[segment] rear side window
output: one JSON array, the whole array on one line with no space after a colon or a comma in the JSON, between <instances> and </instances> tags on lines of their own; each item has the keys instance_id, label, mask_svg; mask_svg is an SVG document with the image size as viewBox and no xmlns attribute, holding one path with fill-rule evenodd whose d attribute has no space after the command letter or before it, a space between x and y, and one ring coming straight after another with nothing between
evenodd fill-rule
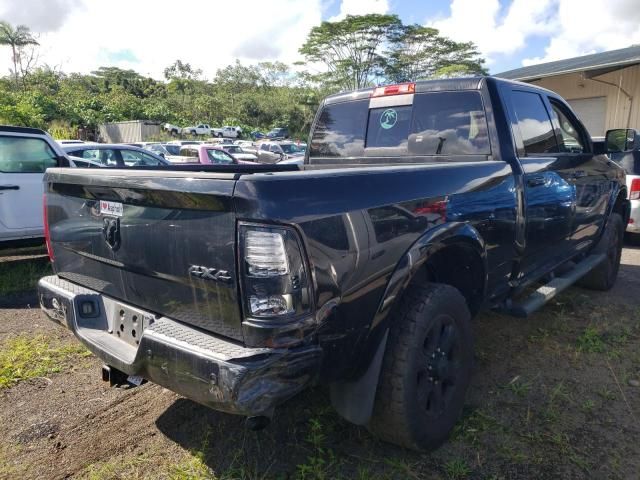
<instances>
[{"instance_id":1,"label":"rear side window","mask_svg":"<svg viewBox=\"0 0 640 480\"><path fill-rule=\"evenodd\" d=\"M413 108L414 113L411 131L408 141L408 149L410 154L417 155L468 155L472 154L481 155L490 155L490 147L487 122L480 93L473 91L465 92L440 92L420 94L415 96Z\"/></svg>"},{"instance_id":2,"label":"rear side window","mask_svg":"<svg viewBox=\"0 0 640 480\"><path fill-rule=\"evenodd\" d=\"M512 91L512 103L517 119L517 124L513 127L519 130L524 146L525 155L545 153L558 153L558 147L550 118L546 108L540 95L532 92L516 91Z\"/></svg>"},{"instance_id":3,"label":"rear side window","mask_svg":"<svg viewBox=\"0 0 640 480\"><path fill-rule=\"evenodd\" d=\"M57 156L48 143L41 139L37 138L31 138L4 136L0 136L0 172L7 173L43 173L47 168L57 166Z\"/></svg>"},{"instance_id":4,"label":"rear side window","mask_svg":"<svg viewBox=\"0 0 640 480\"><path fill-rule=\"evenodd\" d=\"M326 106L320 116L313 134L310 147L310 156L339 157L362 156L403 156L450 155L487 155L491 153L486 117L480 93L476 91L460 91L456 92L435 92L415 94L413 104L369 109L369 99Z\"/></svg>"},{"instance_id":5,"label":"rear side window","mask_svg":"<svg viewBox=\"0 0 640 480\"><path fill-rule=\"evenodd\" d=\"M364 154L364 141L367 122L369 99L340 103L326 106L321 113L311 138L310 156L335 157L359 156Z\"/></svg>"}]
</instances>

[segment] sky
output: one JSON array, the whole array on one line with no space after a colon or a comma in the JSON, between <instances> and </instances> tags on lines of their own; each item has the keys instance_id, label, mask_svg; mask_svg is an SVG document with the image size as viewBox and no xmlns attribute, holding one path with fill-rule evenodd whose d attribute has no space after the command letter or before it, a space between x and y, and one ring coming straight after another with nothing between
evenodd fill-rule
<instances>
[{"instance_id":1,"label":"sky","mask_svg":"<svg viewBox=\"0 0 640 480\"><path fill-rule=\"evenodd\" d=\"M457 41L472 41L486 60L489 71L495 73L528 65L640 44L640 10L636 0L232 0L17 0L0 0L0 20L26 25L39 37L39 62L69 72L90 72L100 66L130 68L160 80L165 67L179 58L201 69L206 78L212 78L217 70L239 59L244 63L275 60L291 63L301 59L297 51L312 27L325 20L339 20L348 14L387 13L397 14L405 24L414 23L437 28L445 35ZM8 72L11 58L8 46L0 50L0 72Z\"/></svg>"}]
</instances>

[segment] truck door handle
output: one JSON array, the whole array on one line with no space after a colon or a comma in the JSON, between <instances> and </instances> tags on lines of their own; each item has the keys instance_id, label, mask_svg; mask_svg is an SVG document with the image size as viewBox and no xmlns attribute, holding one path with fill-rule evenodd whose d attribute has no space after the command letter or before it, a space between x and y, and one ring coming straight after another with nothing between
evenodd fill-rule
<instances>
[{"instance_id":1,"label":"truck door handle","mask_svg":"<svg viewBox=\"0 0 640 480\"><path fill-rule=\"evenodd\" d=\"M533 187L542 186L546 184L546 178L542 176L536 176L538 177L534 177L527 179L527 185L531 187Z\"/></svg>"},{"instance_id":2,"label":"truck door handle","mask_svg":"<svg viewBox=\"0 0 640 480\"><path fill-rule=\"evenodd\" d=\"M0 190L18 190L21 188L17 185L0 185Z\"/></svg>"},{"instance_id":3,"label":"truck door handle","mask_svg":"<svg viewBox=\"0 0 640 480\"><path fill-rule=\"evenodd\" d=\"M585 177L587 176L587 172L583 170L578 170L573 173L573 178L580 178Z\"/></svg>"}]
</instances>

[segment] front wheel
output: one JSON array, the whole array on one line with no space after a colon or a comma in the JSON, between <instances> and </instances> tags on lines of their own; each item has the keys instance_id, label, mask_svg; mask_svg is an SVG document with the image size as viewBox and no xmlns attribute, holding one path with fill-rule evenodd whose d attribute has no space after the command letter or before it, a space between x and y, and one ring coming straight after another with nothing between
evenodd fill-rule
<instances>
[{"instance_id":1,"label":"front wheel","mask_svg":"<svg viewBox=\"0 0 640 480\"><path fill-rule=\"evenodd\" d=\"M579 285L585 288L596 290L606 291L611 289L615 283L619 269L624 236L624 223L621 215L617 213L612 213L605 227L605 230L598 244L593 250L592 254L605 254L605 260L593 269L578 282Z\"/></svg>"},{"instance_id":2,"label":"front wheel","mask_svg":"<svg viewBox=\"0 0 640 480\"><path fill-rule=\"evenodd\" d=\"M447 438L461 414L465 396L470 380L473 361L473 339L471 327L471 316L464 298L456 288L442 284L412 286L404 295L392 316L390 332L377 391L373 414L368 426L371 432L382 439L414 450L431 450L442 444Z\"/></svg>"}]
</instances>

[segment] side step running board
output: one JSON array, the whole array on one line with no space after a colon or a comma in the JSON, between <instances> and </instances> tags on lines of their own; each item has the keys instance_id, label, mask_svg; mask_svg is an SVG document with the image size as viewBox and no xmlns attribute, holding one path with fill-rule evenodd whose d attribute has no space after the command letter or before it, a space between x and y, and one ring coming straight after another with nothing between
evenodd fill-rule
<instances>
[{"instance_id":1,"label":"side step running board","mask_svg":"<svg viewBox=\"0 0 640 480\"><path fill-rule=\"evenodd\" d=\"M506 309L506 313L519 317L527 317L540 308L562 291L569 287L606 259L605 254L595 254L587 257L579 263L572 269L554 278L546 284L540 287L522 301L518 303L514 302Z\"/></svg>"}]
</instances>

